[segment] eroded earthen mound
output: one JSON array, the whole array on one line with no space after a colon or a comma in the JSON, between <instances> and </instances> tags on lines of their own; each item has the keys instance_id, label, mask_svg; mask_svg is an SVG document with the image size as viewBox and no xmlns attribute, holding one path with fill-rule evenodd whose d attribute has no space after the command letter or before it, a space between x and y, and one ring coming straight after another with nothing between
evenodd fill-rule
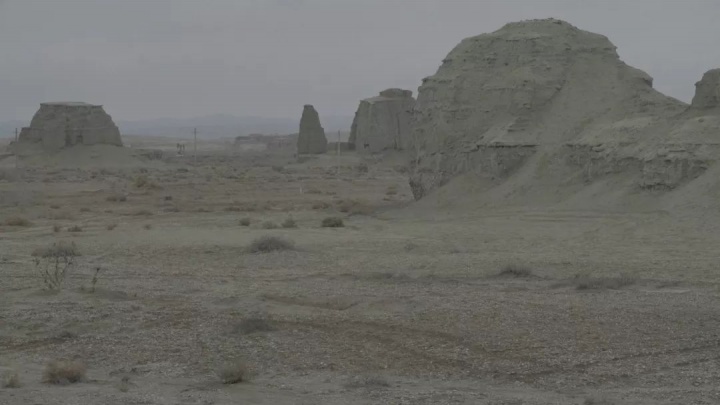
<instances>
[{"instance_id":1,"label":"eroded earthen mound","mask_svg":"<svg viewBox=\"0 0 720 405\"><path fill-rule=\"evenodd\" d=\"M312 105L305 105L303 111L300 123L300 127L297 144L298 154L321 154L327 152L327 139L323 128L321 125L318 113Z\"/></svg>"},{"instance_id":2,"label":"eroded earthen mound","mask_svg":"<svg viewBox=\"0 0 720 405\"><path fill-rule=\"evenodd\" d=\"M413 139L417 139L418 153L413 153L410 183L416 198L421 198L454 179L461 177L465 180L452 195L445 191L445 198L457 199L461 194L472 200L502 202L517 201L523 204L554 203L569 199L590 184L621 174L623 178L606 191L617 194L631 189L672 190L702 175L717 156L715 144L720 138L718 116L693 111L686 104L655 91L647 74L621 62L614 46L606 37L581 30L563 21L550 19L512 23L495 32L465 39L449 53L435 75L425 79L419 91L412 122ZM717 99L717 76L710 71L698 85L697 107L710 108Z\"/></svg>"},{"instance_id":3,"label":"eroded earthen mound","mask_svg":"<svg viewBox=\"0 0 720 405\"><path fill-rule=\"evenodd\" d=\"M386 150L402 150L408 148L411 142L410 136L410 118L415 102L411 91L399 89L388 89L381 92L378 96L366 99L361 101L353 121L349 143L359 152L377 153Z\"/></svg>"}]
</instances>

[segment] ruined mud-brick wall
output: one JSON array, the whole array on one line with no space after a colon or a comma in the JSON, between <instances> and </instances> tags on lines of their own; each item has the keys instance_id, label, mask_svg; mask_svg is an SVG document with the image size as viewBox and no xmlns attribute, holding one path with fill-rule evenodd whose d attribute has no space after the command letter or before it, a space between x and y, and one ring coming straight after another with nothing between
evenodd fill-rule
<instances>
[{"instance_id":1,"label":"ruined mud-brick wall","mask_svg":"<svg viewBox=\"0 0 720 405\"><path fill-rule=\"evenodd\" d=\"M353 144L356 150L360 152L377 153L386 150L403 150L409 147L411 143L410 134L410 120L415 101L410 90L388 89L380 92L379 96L367 99L361 101L357 110L353 121L349 143Z\"/></svg>"},{"instance_id":2,"label":"ruined mud-brick wall","mask_svg":"<svg viewBox=\"0 0 720 405\"><path fill-rule=\"evenodd\" d=\"M303 111L300 123L300 129L298 137L297 148L298 154L321 154L327 152L327 140L324 129L321 125L318 113L312 105L305 105Z\"/></svg>"},{"instance_id":3,"label":"ruined mud-brick wall","mask_svg":"<svg viewBox=\"0 0 720 405\"><path fill-rule=\"evenodd\" d=\"M33 118L29 127L23 128L18 139L20 143L36 144L47 150L55 150L75 145L89 145L104 144L122 146L122 142L119 130L110 116L104 110L102 106L83 103L42 103L40 108Z\"/></svg>"}]
</instances>

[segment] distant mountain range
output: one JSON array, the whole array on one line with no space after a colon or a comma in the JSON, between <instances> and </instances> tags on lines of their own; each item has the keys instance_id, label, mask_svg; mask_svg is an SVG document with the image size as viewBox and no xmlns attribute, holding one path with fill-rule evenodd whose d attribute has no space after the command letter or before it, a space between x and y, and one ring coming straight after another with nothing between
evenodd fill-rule
<instances>
[{"instance_id":1,"label":"distant mountain range","mask_svg":"<svg viewBox=\"0 0 720 405\"><path fill-rule=\"evenodd\" d=\"M182 137L192 137L194 128L198 129L198 137L207 138L213 138L232 137L257 133L270 135L275 134L288 134L298 132L299 118L270 118L249 116L243 117L221 114L191 118L166 118L138 121L115 121L123 135L144 135ZM349 132L354 117L348 116L328 116L321 118L322 124L329 138L338 131ZM14 137L14 129L29 125L29 122L15 120L13 121L0 122L0 137Z\"/></svg>"}]
</instances>

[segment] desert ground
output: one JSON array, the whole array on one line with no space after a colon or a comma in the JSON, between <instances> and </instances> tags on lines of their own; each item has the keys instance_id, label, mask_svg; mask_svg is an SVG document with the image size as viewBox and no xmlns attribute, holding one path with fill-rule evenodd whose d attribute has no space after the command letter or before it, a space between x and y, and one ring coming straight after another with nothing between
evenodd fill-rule
<instances>
[{"instance_id":1,"label":"desert ground","mask_svg":"<svg viewBox=\"0 0 720 405\"><path fill-rule=\"evenodd\" d=\"M227 142L201 142L194 160L190 141L185 156L174 155L177 139L124 139L125 145L163 149L164 157L119 167L102 167L103 157L82 165L17 165L6 157L0 172L0 391L0 404L659 404L720 404L720 276L717 271L718 228L714 223L660 212L574 211L512 207L457 211L412 200L402 159L329 154L298 159L291 154L233 150ZM73 243L79 255L59 288L47 289L32 253L60 242ZM48 380L48 363L66 360L87 369L78 382ZM252 252L253 242L269 235L291 244L278 251ZM343 227L321 227L327 217L341 218ZM228 373L241 375L228 382Z\"/></svg>"}]
</instances>

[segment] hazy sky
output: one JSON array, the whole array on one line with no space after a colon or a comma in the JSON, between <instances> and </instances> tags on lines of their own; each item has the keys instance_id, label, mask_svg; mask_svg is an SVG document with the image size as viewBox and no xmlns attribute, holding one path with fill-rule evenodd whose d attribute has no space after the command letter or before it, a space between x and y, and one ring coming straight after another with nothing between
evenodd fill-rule
<instances>
[{"instance_id":1,"label":"hazy sky","mask_svg":"<svg viewBox=\"0 0 720 405\"><path fill-rule=\"evenodd\" d=\"M72 100L103 104L116 120L131 120L164 117L187 117L219 113L273 117L299 117L303 104L313 103L322 115L352 115L359 101L391 86L417 90L422 78L433 74L446 54L463 38L498 29L507 22L533 18L562 18L581 28L607 35L615 44L624 61L653 75L656 89L688 102L703 71L720 66L720 0L235 0L0 0L0 120L29 119L42 101Z\"/></svg>"}]
</instances>

